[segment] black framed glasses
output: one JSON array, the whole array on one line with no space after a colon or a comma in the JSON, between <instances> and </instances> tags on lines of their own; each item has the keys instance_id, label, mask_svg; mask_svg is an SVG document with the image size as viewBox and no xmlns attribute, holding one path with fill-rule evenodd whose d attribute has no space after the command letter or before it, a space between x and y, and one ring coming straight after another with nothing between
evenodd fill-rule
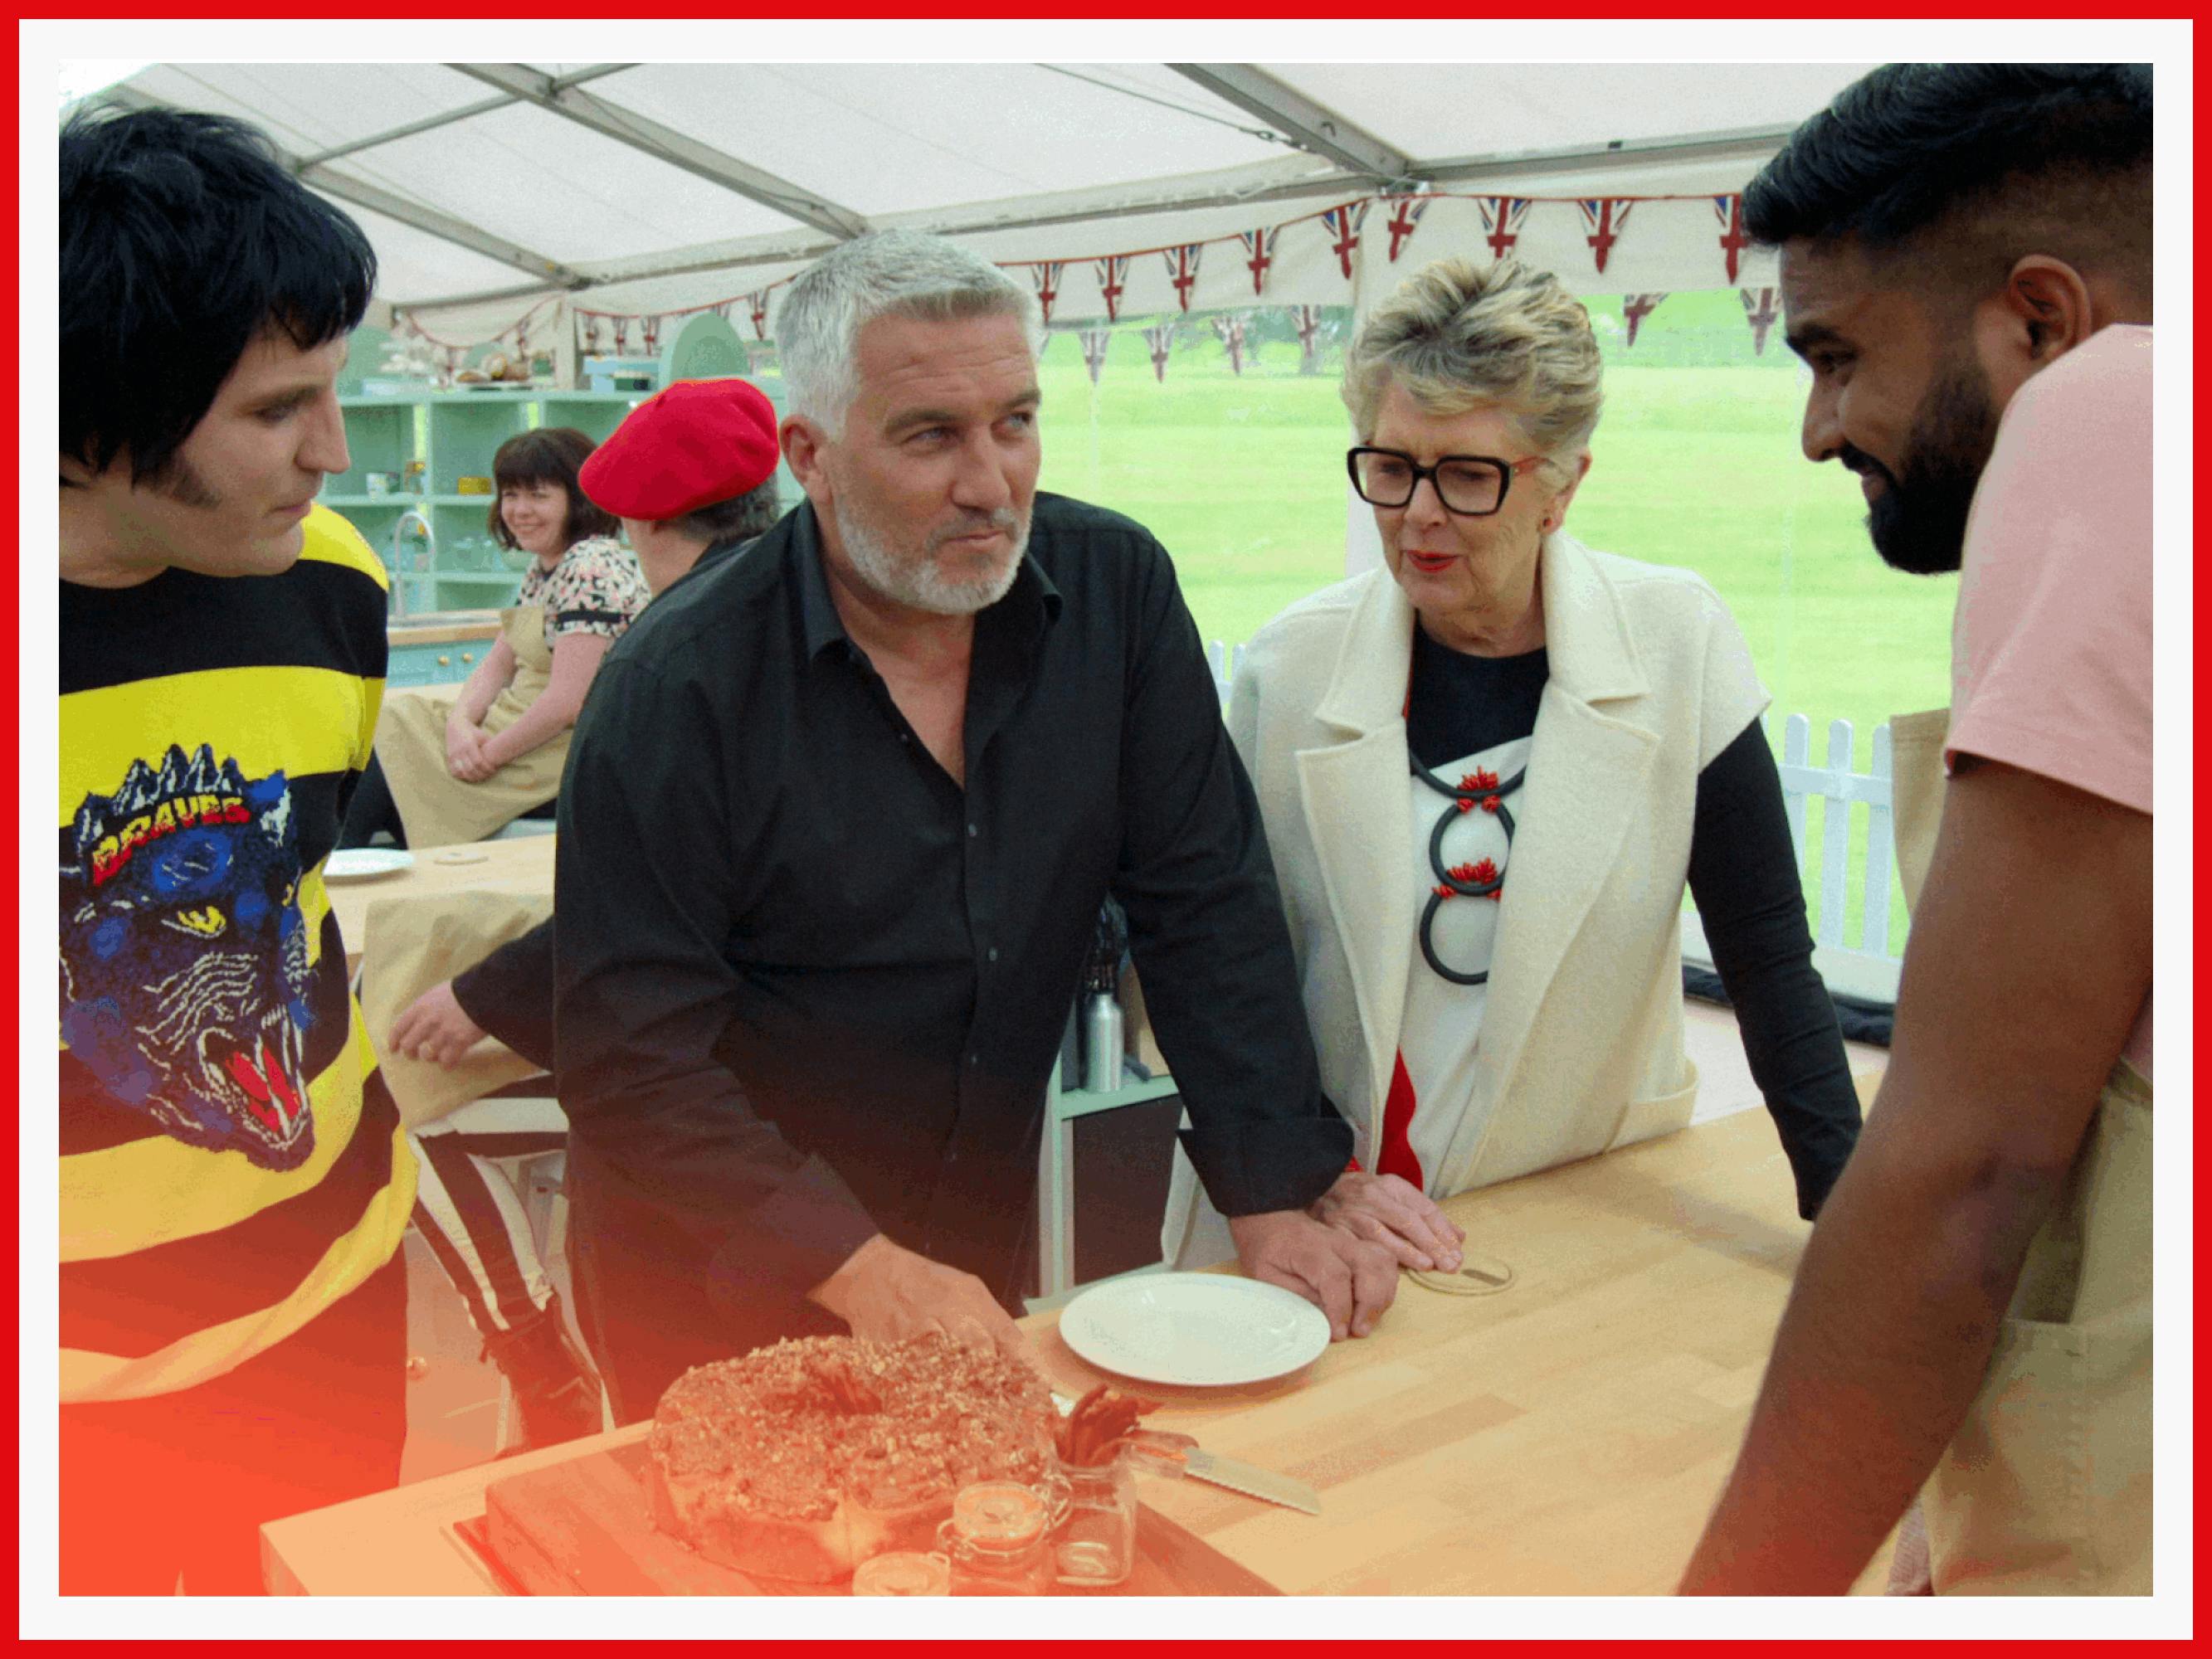
<instances>
[{"instance_id":1,"label":"black framed glasses","mask_svg":"<svg viewBox=\"0 0 2212 1659\"><path fill-rule=\"evenodd\" d=\"M1449 512L1463 516L1487 516L1501 509L1513 477L1543 464L1547 457L1531 456L1514 462L1486 456L1447 455L1426 467L1402 452L1365 446L1352 447L1347 453L1347 469L1354 490L1370 505L1397 509L1409 505L1422 478L1431 480L1441 504Z\"/></svg>"}]
</instances>

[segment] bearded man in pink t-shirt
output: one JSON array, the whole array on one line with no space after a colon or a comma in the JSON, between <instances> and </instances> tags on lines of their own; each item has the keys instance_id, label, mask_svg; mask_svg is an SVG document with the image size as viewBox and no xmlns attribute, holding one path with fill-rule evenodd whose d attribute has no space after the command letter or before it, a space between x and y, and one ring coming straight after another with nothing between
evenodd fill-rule
<instances>
[{"instance_id":1,"label":"bearded man in pink t-shirt","mask_svg":"<svg viewBox=\"0 0 2212 1659\"><path fill-rule=\"evenodd\" d=\"M1876 550L1901 570L1960 570L1949 731L1929 747L1950 769L1924 867L1904 833L1909 779L1899 763L1900 863L1917 890L1889 1068L1859 1143L1809 1240L1741 1455L1683 1581L1689 1593L1843 1593L1918 1497L1931 1586L1937 1593L2148 1593L2151 1588L2151 72L2144 65L1887 65L1797 130L1746 192L1746 219L1759 242L1779 248L1788 342L1813 369L1803 448L1862 475Z\"/></svg>"}]
</instances>

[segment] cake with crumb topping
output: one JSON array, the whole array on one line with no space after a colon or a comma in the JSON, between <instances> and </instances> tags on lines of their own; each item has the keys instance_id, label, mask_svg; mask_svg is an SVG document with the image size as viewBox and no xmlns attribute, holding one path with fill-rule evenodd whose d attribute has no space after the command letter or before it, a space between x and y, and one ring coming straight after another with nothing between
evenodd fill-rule
<instances>
[{"instance_id":1,"label":"cake with crumb topping","mask_svg":"<svg viewBox=\"0 0 2212 1659\"><path fill-rule=\"evenodd\" d=\"M970 1349L934 1333L899 1342L876 1342L845 1336L790 1339L742 1357L690 1369L661 1398L649 1441L654 1522L710 1559L749 1574L805 1583L833 1583L848 1577L858 1563L890 1549L931 1549L956 1492L979 1480L1041 1480L1050 1465L1054 1413L1048 1382L1031 1368L993 1349Z\"/></svg>"}]
</instances>

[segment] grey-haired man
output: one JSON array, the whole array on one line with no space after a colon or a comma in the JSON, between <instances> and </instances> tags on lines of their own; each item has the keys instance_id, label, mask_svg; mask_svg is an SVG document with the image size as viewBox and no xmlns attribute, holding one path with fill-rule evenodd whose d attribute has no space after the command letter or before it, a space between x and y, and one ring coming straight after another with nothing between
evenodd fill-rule
<instances>
[{"instance_id":1,"label":"grey-haired man","mask_svg":"<svg viewBox=\"0 0 2212 1659\"><path fill-rule=\"evenodd\" d=\"M1260 819L1166 552L1133 521L1037 491L1035 299L990 264L940 240L893 233L848 244L804 274L778 314L789 403L781 440L808 501L750 550L658 604L610 659L578 733L562 803L557 1059L571 1121L580 1304L626 1421L645 1414L682 1369L783 1335L839 1330L890 1339L929 1330L1017 1349L1045 1087L1103 896L1120 897L1160 1037L1194 1125L1186 1142L1251 1272L1309 1295L1342 1334L1365 1333L1395 1289L1393 1256L1304 1213L1346 1169L1352 1133L1321 1092Z\"/></svg>"}]
</instances>

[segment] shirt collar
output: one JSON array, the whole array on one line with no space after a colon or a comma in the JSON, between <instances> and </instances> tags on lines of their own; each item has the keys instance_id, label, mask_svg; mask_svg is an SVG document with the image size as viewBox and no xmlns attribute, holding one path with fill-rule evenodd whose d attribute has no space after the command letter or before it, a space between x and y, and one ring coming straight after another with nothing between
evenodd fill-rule
<instances>
[{"instance_id":1,"label":"shirt collar","mask_svg":"<svg viewBox=\"0 0 2212 1659\"><path fill-rule=\"evenodd\" d=\"M793 514L792 544L799 586L799 601L805 656L811 661L833 643L851 643L829 590L815 510L810 500L801 504ZM1060 615L1063 596L1035 558L1035 542L1039 531L1033 509L1030 550L1025 552L1010 591L978 619L1016 623L1026 637L1037 638Z\"/></svg>"},{"instance_id":2,"label":"shirt collar","mask_svg":"<svg viewBox=\"0 0 2212 1659\"><path fill-rule=\"evenodd\" d=\"M815 510L811 501L801 502L793 516L792 545L799 585L799 599L805 655L811 661L833 643L851 643L830 596L823 568Z\"/></svg>"}]
</instances>

